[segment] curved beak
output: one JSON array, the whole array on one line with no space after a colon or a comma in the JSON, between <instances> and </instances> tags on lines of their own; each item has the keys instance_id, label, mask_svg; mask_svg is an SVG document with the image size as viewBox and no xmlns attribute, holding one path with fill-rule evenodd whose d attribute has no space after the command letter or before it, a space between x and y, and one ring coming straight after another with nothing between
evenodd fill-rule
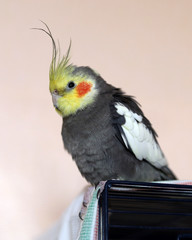
<instances>
[{"instance_id":1,"label":"curved beak","mask_svg":"<svg viewBox=\"0 0 192 240\"><path fill-rule=\"evenodd\" d=\"M58 99L61 97L59 95L52 93L52 101L55 108L58 109Z\"/></svg>"}]
</instances>

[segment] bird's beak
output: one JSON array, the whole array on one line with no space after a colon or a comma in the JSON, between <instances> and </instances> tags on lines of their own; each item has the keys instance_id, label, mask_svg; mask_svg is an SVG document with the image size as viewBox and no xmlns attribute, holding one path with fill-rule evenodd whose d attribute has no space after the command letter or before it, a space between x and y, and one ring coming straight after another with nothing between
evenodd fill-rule
<instances>
[{"instance_id":1,"label":"bird's beak","mask_svg":"<svg viewBox=\"0 0 192 240\"><path fill-rule=\"evenodd\" d=\"M52 93L52 101L55 108L58 109L58 99L61 97L59 95Z\"/></svg>"}]
</instances>

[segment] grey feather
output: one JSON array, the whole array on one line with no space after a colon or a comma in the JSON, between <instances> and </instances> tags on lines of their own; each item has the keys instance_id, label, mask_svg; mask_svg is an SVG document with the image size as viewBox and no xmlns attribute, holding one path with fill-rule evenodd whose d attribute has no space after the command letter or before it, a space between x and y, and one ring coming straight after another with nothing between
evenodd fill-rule
<instances>
[{"instance_id":1,"label":"grey feather","mask_svg":"<svg viewBox=\"0 0 192 240\"><path fill-rule=\"evenodd\" d=\"M167 166L163 166L162 168L158 168L152 165L146 160L139 161L135 156L131 150L126 148L122 141L121 134L119 131L118 124L123 124L123 120L118 118L118 117L114 112L113 105L116 100L117 96L122 96L124 102L126 98L121 91L106 83L101 77L97 75L89 68L80 68L79 70L75 70L74 74L76 74L80 71L90 75L96 79L98 89L100 94L97 97L96 101L91 105L90 105L82 111L78 111L75 115L63 118L62 135L64 146L75 161L81 173L86 179L86 180L92 184L97 184L98 182L110 179L114 179L140 181L147 181L175 179L175 176ZM135 101L130 100L130 109L136 113L143 114L138 105ZM152 133L156 141L156 134L148 120L144 117L144 121Z\"/></svg>"}]
</instances>

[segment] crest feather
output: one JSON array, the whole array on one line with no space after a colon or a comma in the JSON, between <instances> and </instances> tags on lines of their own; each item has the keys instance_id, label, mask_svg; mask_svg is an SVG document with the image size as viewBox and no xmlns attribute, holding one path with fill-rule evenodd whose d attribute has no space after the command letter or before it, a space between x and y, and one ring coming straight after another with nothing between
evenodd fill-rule
<instances>
[{"instance_id":1,"label":"crest feather","mask_svg":"<svg viewBox=\"0 0 192 240\"><path fill-rule=\"evenodd\" d=\"M50 81L56 78L58 77L56 76L61 76L64 71L70 66L72 65L70 63L69 65L70 56L69 58L71 47L71 40L67 51L65 55L61 58L60 55L60 45L58 40L58 48L57 46L54 39L49 27L48 26L45 22L41 21L44 25L45 25L46 29L40 28L34 28L32 29L40 30L44 32L51 38L52 42L53 49L52 54L52 59L51 61L49 73Z\"/></svg>"}]
</instances>

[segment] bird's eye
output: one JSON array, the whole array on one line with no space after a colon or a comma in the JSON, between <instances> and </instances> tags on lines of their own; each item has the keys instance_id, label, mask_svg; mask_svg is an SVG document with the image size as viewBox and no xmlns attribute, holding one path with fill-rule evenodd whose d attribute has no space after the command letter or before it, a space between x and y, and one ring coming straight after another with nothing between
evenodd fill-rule
<instances>
[{"instance_id":1,"label":"bird's eye","mask_svg":"<svg viewBox=\"0 0 192 240\"><path fill-rule=\"evenodd\" d=\"M70 82L69 82L67 86L69 86L67 87L71 89L75 87L75 83L72 81Z\"/></svg>"}]
</instances>

